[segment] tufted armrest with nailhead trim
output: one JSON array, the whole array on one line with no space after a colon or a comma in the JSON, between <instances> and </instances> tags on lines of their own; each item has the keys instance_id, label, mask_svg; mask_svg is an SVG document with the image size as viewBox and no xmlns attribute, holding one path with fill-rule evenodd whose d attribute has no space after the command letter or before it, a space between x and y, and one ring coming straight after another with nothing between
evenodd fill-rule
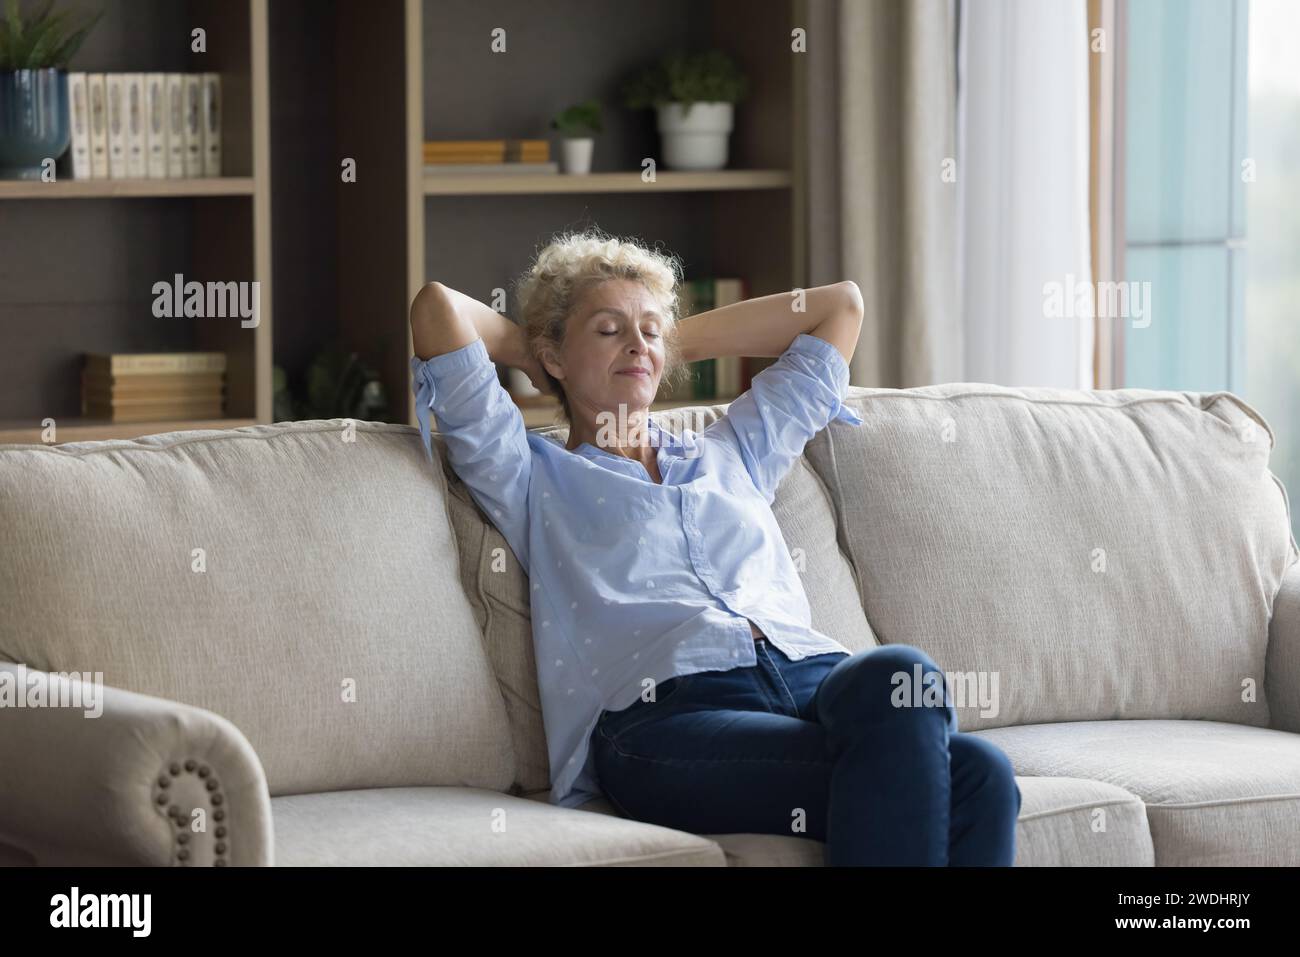
<instances>
[{"instance_id":1,"label":"tufted armrest with nailhead trim","mask_svg":"<svg viewBox=\"0 0 1300 957\"><path fill-rule=\"evenodd\" d=\"M101 713L82 707L0 707L0 841L27 851L42 866L111 865L180 865L185 866L272 865L274 855L271 804L263 767L249 742L233 723L212 712L185 704L102 685ZM11 663L0 662L0 681L19 691L37 681L67 681Z\"/></svg>"}]
</instances>

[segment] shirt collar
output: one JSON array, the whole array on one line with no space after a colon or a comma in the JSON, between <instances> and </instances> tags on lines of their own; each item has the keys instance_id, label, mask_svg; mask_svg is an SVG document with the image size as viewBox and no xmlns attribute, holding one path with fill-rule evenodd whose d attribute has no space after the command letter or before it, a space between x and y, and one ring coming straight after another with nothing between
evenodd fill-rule
<instances>
[{"instance_id":1,"label":"shirt collar","mask_svg":"<svg viewBox=\"0 0 1300 957\"><path fill-rule=\"evenodd\" d=\"M649 430L655 438L660 448L671 450L680 450L684 445L681 439L671 431L661 428L652 416L649 420Z\"/></svg>"},{"instance_id":2,"label":"shirt collar","mask_svg":"<svg viewBox=\"0 0 1300 957\"><path fill-rule=\"evenodd\" d=\"M659 426L652 415L648 420L647 430L651 437L651 443L656 444L662 449L675 452L680 451L684 448L684 443L679 437L670 431ZM595 459L610 456L619 457L614 453L599 449L586 442L584 442L570 451L589 459Z\"/></svg>"}]
</instances>

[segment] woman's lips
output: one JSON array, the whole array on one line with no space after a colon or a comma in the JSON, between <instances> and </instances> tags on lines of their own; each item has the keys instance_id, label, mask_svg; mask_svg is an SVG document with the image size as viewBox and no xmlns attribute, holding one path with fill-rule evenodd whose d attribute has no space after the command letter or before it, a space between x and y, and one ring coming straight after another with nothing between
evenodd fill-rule
<instances>
[{"instance_id":1,"label":"woman's lips","mask_svg":"<svg viewBox=\"0 0 1300 957\"><path fill-rule=\"evenodd\" d=\"M645 370L622 370L615 374L640 376L644 377L650 374Z\"/></svg>"}]
</instances>

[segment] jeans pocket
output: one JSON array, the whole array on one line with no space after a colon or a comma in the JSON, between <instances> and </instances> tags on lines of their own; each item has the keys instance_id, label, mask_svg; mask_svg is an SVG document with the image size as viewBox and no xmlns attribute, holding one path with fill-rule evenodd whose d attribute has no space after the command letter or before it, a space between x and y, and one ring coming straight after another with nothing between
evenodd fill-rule
<instances>
[{"instance_id":1,"label":"jeans pocket","mask_svg":"<svg viewBox=\"0 0 1300 957\"><path fill-rule=\"evenodd\" d=\"M615 740L649 721L661 716L665 713L664 707L681 689L691 675L678 675L660 682L657 687L655 700L649 701L639 698L626 708L616 711L602 711L598 724L601 733L611 740Z\"/></svg>"}]
</instances>

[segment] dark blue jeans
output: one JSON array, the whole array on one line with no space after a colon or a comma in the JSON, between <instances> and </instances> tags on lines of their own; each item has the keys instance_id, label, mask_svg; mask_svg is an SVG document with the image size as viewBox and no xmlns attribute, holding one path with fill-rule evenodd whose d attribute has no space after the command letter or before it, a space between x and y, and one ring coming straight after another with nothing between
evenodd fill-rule
<instances>
[{"instance_id":1,"label":"dark blue jeans","mask_svg":"<svg viewBox=\"0 0 1300 957\"><path fill-rule=\"evenodd\" d=\"M1008 757L985 739L957 731L957 719L940 670L925 653L909 645L888 645L851 654L836 651L793 661L764 638L756 641L757 665L678 676L658 684L655 702L640 699L618 712L603 711L592 737L598 778L607 799L626 817L699 834L744 832L792 835L824 841L826 865L1012 865L1021 797ZM896 688L922 674L922 684L942 688L942 705L907 694L901 707Z\"/></svg>"}]
</instances>

